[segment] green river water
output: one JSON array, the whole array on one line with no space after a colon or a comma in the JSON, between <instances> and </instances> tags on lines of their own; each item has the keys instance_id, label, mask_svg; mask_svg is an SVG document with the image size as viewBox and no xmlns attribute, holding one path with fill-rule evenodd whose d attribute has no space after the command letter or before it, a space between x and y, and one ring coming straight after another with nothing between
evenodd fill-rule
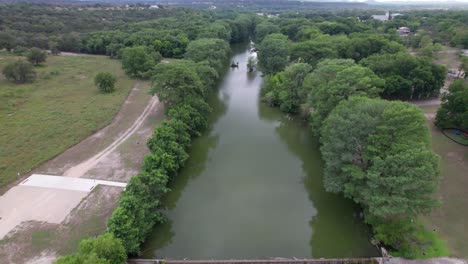
<instances>
[{"instance_id":1,"label":"green river water","mask_svg":"<svg viewBox=\"0 0 468 264\"><path fill-rule=\"evenodd\" d=\"M294 257L301 258L378 256L377 250L369 243L369 230L362 222L358 208L350 201L336 195L325 192L322 182L323 166L317 141L304 123L260 102L259 95L263 79L260 73L248 73L246 67L249 53L245 45L234 48L233 61L239 62L239 68L229 69L220 83L217 97L210 102L214 109L211 119L211 128L193 142L188 162L170 186L172 190L164 201L169 222L157 227L142 249L143 257L149 258L196 259L230 259L282 257Z\"/></svg>"}]
</instances>

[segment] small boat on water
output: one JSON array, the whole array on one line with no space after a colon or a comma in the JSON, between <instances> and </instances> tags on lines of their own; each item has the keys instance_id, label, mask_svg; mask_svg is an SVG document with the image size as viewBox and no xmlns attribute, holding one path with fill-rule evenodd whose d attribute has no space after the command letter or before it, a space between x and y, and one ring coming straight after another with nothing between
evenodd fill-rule
<instances>
[{"instance_id":1,"label":"small boat on water","mask_svg":"<svg viewBox=\"0 0 468 264\"><path fill-rule=\"evenodd\" d=\"M239 62L236 63L232 62L231 61L231 66L229 67L234 68L238 68L239 66Z\"/></svg>"}]
</instances>

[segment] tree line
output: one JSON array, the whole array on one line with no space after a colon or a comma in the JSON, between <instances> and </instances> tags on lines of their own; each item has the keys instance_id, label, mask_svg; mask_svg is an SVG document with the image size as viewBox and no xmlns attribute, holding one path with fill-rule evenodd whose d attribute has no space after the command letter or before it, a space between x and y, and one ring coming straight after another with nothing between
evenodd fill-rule
<instances>
[{"instance_id":1,"label":"tree line","mask_svg":"<svg viewBox=\"0 0 468 264\"><path fill-rule=\"evenodd\" d=\"M365 222L373 227L375 243L389 247L392 255L413 258L420 258L449 255L444 241L431 230L427 230L418 219L419 215L428 213L439 204L436 194L440 179L438 157L431 149L429 131L425 124L425 117L420 109L405 102L389 100L396 99L405 100L431 97L437 95L445 80L445 67L432 63L432 58L411 56L396 35L376 31L368 25L359 25L347 18L339 22L314 22L305 18L291 17L260 21L256 30L259 65L266 78L262 91L262 99L288 113L300 113L307 118L313 131L320 139L322 156L325 162L324 186L327 191L342 194L362 207ZM463 90L460 88L453 88L454 92Z\"/></svg>"}]
</instances>

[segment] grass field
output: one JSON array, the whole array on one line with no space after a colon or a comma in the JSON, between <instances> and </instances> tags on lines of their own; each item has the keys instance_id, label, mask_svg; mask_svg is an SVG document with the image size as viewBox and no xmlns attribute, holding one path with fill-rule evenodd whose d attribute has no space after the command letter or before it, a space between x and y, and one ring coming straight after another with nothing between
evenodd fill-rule
<instances>
[{"instance_id":1,"label":"grass field","mask_svg":"<svg viewBox=\"0 0 468 264\"><path fill-rule=\"evenodd\" d=\"M18 178L17 174L23 174L42 163L52 158L109 123L118 111L135 82L124 74L119 61L100 56L49 56L46 63L42 66L36 67L38 78L34 83L18 85L8 81L0 74L0 187L4 186ZM111 94L100 94L93 83L96 72L107 71L117 76L116 91ZM6 53L0 53L0 72L6 64L19 58Z\"/></svg>"},{"instance_id":2,"label":"grass field","mask_svg":"<svg viewBox=\"0 0 468 264\"><path fill-rule=\"evenodd\" d=\"M434 150L440 157L440 168L443 179L440 185L439 196L442 202L441 207L433 211L433 213L423 218L425 224L430 230L434 230L447 241L448 246L453 256L468 258L468 242L467 238L468 230L468 197L467 193L468 179L468 147L460 145L452 141L444 135L439 129L435 127L432 121L428 121L427 123L432 135L432 145ZM436 109L421 107L427 113L435 113Z\"/></svg>"}]
</instances>

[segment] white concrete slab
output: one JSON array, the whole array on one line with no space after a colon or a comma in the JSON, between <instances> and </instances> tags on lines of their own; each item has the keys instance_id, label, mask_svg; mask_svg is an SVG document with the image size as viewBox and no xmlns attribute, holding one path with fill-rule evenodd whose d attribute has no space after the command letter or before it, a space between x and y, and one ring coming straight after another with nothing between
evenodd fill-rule
<instances>
[{"instance_id":1,"label":"white concrete slab","mask_svg":"<svg viewBox=\"0 0 468 264\"><path fill-rule=\"evenodd\" d=\"M98 180L91 179L68 177L57 176L38 174L33 174L18 185L29 186L60 189L66 190L81 191L89 192L95 187L100 184L104 185L120 187L125 188L127 183Z\"/></svg>"},{"instance_id":2,"label":"white concrete slab","mask_svg":"<svg viewBox=\"0 0 468 264\"><path fill-rule=\"evenodd\" d=\"M23 222L33 220L60 224L65 218L80 202L84 198L88 195L90 191L100 184L125 188L126 183L99 180L79 178L57 176L37 174L33 174L17 186L13 187L2 196L0 196L0 240L17 226Z\"/></svg>"}]
</instances>

